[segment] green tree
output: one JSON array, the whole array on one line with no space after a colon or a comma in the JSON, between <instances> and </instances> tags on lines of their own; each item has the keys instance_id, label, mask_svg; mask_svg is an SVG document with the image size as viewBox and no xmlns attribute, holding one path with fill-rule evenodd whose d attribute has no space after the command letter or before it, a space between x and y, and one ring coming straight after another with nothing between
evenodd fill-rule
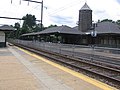
<instances>
[{"instance_id":1,"label":"green tree","mask_svg":"<svg viewBox=\"0 0 120 90\"><path fill-rule=\"evenodd\" d=\"M25 25L21 28L20 35L27 33L30 33L31 32L30 28L26 25Z\"/></svg>"},{"instance_id":2,"label":"green tree","mask_svg":"<svg viewBox=\"0 0 120 90\"><path fill-rule=\"evenodd\" d=\"M19 38L20 34L20 29L21 31L20 26L20 25L17 21L17 23L15 23L14 28L16 28L16 31L14 31L15 35L15 38Z\"/></svg>"},{"instance_id":3,"label":"green tree","mask_svg":"<svg viewBox=\"0 0 120 90\"><path fill-rule=\"evenodd\" d=\"M24 15L22 19L24 20L23 25L24 26L25 25L26 27L26 24L29 28L33 28L36 24L36 20L35 15L27 14L25 17Z\"/></svg>"},{"instance_id":4,"label":"green tree","mask_svg":"<svg viewBox=\"0 0 120 90\"><path fill-rule=\"evenodd\" d=\"M47 28L43 27L45 26L43 24L41 29L41 24L36 24L34 28L34 32L39 32Z\"/></svg>"},{"instance_id":5,"label":"green tree","mask_svg":"<svg viewBox=\"0 0 120 90\"><path fill-rule=\"evenodd\" d=\"M114 23L116 22L110 19L103 19L105 20L101 20L101 22L110 22Z\"/></svg>"},{"instance_id":6,"label":"green tree","mask_svg":"<svg viewBox=\"0 0 120 90\"><path fill-rule=\"evenodd\" d=\"M120 24L120 20L117 20L116 22L119 26Z\"/></svg>"},{"instance_id":7,"label":"green tree","mask_svg":"<svg viewBox=\"0 0 120 90\"><path fill-rule=\"evenodd\" d=\"M56 26L58 25L52 25L51 23L51 25L46 28L58 27Z\"/></svg>"},{"instance_id":8,"label":"green tree","mask_svg":"<svg viewBox=\"0 0 120 90\"><path fill-rule=\"evenodd\" d=\"M36 27L36 20L35 15L27 14L25 17L24 15L22 19L24 20L22 27L22 29L21 34L33 32L34 30L35 25Z\"/></svg>"}]
</instances>

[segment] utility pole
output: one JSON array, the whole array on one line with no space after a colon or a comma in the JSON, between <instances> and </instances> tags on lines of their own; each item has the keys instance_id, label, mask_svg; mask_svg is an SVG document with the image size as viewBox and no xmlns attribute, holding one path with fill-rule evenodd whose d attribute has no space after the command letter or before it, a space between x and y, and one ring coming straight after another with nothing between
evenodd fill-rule
<instances>
[{"instance_id":1,"label":"utility pole","mask_svg":"<svg viewBox=\"0 0 120 90\"><path fill-rule=\"evenodd\" d=\"M22 1L34 2L32 3L37 3L41 4L41 30L43 30L43 0L40 2L32 0L24 0Z\"/></svg>"},{"instance_id":2,"label":"utility pole","mask_svg":"<svg viewBox=\"0 0 120 90\"><path fill-rule=\"evenodd\" d=\"M42 0L41 5L41 32L43 29L43 0Z\"/></svg>"}]
</instances>

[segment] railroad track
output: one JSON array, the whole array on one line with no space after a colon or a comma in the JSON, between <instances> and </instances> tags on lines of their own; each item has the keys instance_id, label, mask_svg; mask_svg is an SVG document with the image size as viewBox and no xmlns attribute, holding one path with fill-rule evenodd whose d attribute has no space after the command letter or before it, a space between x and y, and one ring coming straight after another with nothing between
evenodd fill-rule
<instances>
[{"instance_id":1,"label":"railroad track","mask_svg":"<svg viewBox=\"0 0 120 90\"><path fill-rule=\"evenodd\" d=\"M120 59L115 58L111 57L104 56L98 55L97 55L93 54L95 55L91 54L79 52L74 53L77 54L75 55L79 57L77 58L81 58L91 61L91 60L97 63L98 63L109 66L114 67L120 69Z\"/></svg>"},{"instance_id":2,"label":"railroad track","mask_svg":"<svg viewBox=\"0 0 120 90\"><path fill-rule=\"evenodd\" d=\"M53 61L68 67L80 72L81 72L88 75L88 76L92 76L91 77L99 79L99 80L104 82L110 85L117 87L119 90L120 88L119 84L120 82L120 70L115 68L104 66L97 64L95 64L95 63L84 60L83 60L76 58L71 57L64 55L59 54L52 52L47 51L45 50L37 49L32 47L28 47L27 45L27 47L22 45L17 45L16 43L16 45L28 50L43 56Z\"/></svg>"}]
</instances>

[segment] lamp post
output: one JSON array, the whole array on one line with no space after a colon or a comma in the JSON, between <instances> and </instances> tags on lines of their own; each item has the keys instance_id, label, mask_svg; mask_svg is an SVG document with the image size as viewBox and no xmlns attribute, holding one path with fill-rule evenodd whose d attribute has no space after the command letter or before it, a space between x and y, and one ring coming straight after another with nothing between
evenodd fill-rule
<instances>
[{"instance_id":1,"label":"lamp post","mask_svg":"<svg viewBox=\"0 0 120 90\"><path fill-rule=\"evenodd\" d=\"M92 38L92 42L91 45L92 43L91 47L93 52L91 54L91 60L93 60L94 54L95 42L95 37L97 37L97 31L95 31L95 27L97 27L97 24L95 23L93 23L91 28L91 32L90 33Z\"/></svg>"}]
</instances>

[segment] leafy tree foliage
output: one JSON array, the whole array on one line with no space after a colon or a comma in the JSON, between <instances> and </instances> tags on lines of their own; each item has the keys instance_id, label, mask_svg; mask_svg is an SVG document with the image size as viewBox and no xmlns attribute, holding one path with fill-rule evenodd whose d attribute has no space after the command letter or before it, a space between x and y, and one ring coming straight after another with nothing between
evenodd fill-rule
<instances>
[{"instance_id":1,"label":"leafy tree foliage","mask_svg":"<svg viewBox=\"0 0 120 90\"><path fill-rule=\"evenodd\" d=\"M116 22L110 19L103 19L105 20L101 20L101 22L110 22L114 23Z\"/></svg>"},{"instance_id":2,"label":"leafy tree foliage","mask_svg":"<svg viewBox=\"0 0 120 90\"><path fill-rule=\"evenodd\" d=\"M24 15L22 19L24 20L22 28L21 34L33 32L34 30L35 25L36 27L36 19L34 15L28 14L25 16Z\"/></svg>"},{"instance_id":3,"label":"leafy tree foliage","mask_svg":"<svg viewBox=\"0 0 120 90\"><path fill-rule=\"evenodd\" d=\"M20 25L17 21L17 23L15 23L14 28L16 28L16 31L14 31L15 35L15 38L19 38L20 34L20 29L21 31L20 26Z\"/></svg>"},{"instance_id":4,"label":"leafy tree foliage","mask_svg":"<svg viewBox=\"0 0 120 90\"><path fill-rule=\"evenodd\" d=\"M106 19L102 20L101 21L99 20L98 22L110 22L115 23L119 25L120 25L120 20L114 21L110 19Z\"/></svg>"},{"instance_id":5,"label":"leafy tree foliage","mask_svg":"<svg viewBox=\"0 0 120 90\"><path fill-rule=\"evenodd\" d=\"M17 23L15 23L14 28L16 28L18 31L20 29L20 25L17 21Z\"/></svg>"},{"instance_id":6,"label":"leafy tree foliage","mask_svg":"<svg viewBox=\"0 0 120 90\"><path fill-rule=\"evenodd\" d=\"M11 27L16 28L16 30L9 33L7 33L7 36L11 38L19 38L20 34L19 35L20 31L20 24L18 22L14 24L14 26L11 25Z\"/></svg>"},{"instance_id":7,"label":"leafy tree foliage","mask_svg":"<svg viewBox=\"0 0 120 90\"><path fill-rule=\"evenodd\" d=\"M34 28L33 29L34 31L32 32L39 32L48 28L51 28L48 26L49 27L44 27L44 26L43 24L41 29L41 24L36 24Z\"/></svg>"},{"instance_id":8,"label":"leafy tree foliage","mask_svg":"<svg viewBox=\"0 0 120 90\"><path fill-rule=\"evenodd\" d=\"M29 28L33 28L36 24L36 20L35 15L27 14L25 17L24 15L22 19L24 20L23 25L24 26L28 26Z\"/></svg>"},{"instance_id":9,"label":"leafy tree foliage","mask_svg":"<svg viewBox=\"0 0 120 90\"><path fill-rule=\"evenodd\" d=\"M36 24L34 28L34 32L38 32L42 31L41 26L41 24Z\"/></svg>"},{"instance_id":10,"label":"leafy tree foliage","mask_svg":"<svg viewBox=\"0 0 120 90\"><path fill-rule=\"evenodd\" d=\"M58 27L56 26L58 25L52 25L51 23L51 25L46 28Z\"/></svg>"},{"instance_id":11,"label":"leafy tree foliage","mask_svg":"<svg viewBox=\"0 0 120 90\"><path fill-rule=\"evenodd\" d=\"M120 24L120 20L117 20L116 22L119 26Z\"/></svg>"},{"instance_id":12,"label":"leafy tree foliage","mask_svg":"<svg viewBox=\"0 0 120 90\"><path fill-rule=\"evenodd\" d=\"M10 33L9 37L14 38L19 38L20 36L21 35L26 33L39 32L42 30L44 30L48 28L57 27L57 25L53 25L51 24L50 26L46 27L43 26L45 25L42 25L43 29L41 29L41 24L39 23L40 24L36 24L36 19L35 15L28 14L27 13L25 17L24 15L22 19L24 20L23 23L22 27L20 27L20 24L18 22L14 24L14 26L12 27L16 28L16 32L15 30L14 32Z\"/></svg>"}]
</instances>

